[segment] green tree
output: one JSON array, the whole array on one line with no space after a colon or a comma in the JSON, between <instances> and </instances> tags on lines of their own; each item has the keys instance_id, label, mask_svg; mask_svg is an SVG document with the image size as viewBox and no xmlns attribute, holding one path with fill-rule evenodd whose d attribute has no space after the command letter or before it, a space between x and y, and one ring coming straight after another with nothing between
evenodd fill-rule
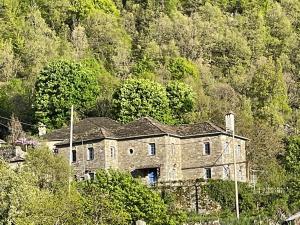
<instances>
[{"instance_id":1,"label":"green tree","mask_svg":"<svg viewBox=\"0 0 300 225\"><path fill-rule=\"evenodd\" d=\"M26 156L26 161L24 166L24 170L31 173L35 175L36 181L36 185L41 189L47 189L53 191L53 192L58 191L66 191L68 187L68 182L70 173L70 169L67 160L61 156L57 156L53 154L54 153L44 146L39 148L30 150Z\"/></svg>"},{"instance_id":2,"label":"green tree","mask_svg":"<svg viewBox=\"0 0 300 225\"><path fill-rule=\"evenodd\" d=\"M167 68L171 75L171 78L175 80L180 80L186 78L190 76L195 77L199 76L199 72L195 65L191 62L183 58L179 57L177 58L171 58L169 61Z\"/></svg>"},{"instance_id":3,"label":"green tree","mask_svg":"<svg viewBox=\"0 0 300 225\"><path fill-rule=\"evenodd\" d=\"M126 221L134 222L140 219L146 221L149 225L170 224L171 220L167 214L167 208L163 201L160 197L159 194L147 187L138 180L133 178L130 174L112 170L98 170L96 174L96 179L92 181L84 182L80 185L80 191L87 200L87 208L90 212L93 218L101 218L101 209L98 212L99 208L105 207L108 203L106 202L102 207L99 203L101 202L101 196L108 196L108 199L113 202L114 208L112 217L117 217L115 213L119 212L119 221L115 224L125 224ZM96 202L99 198L100 202ZM102 214L102 216L109 216ZM177 224L173 222L172 224Z\"/></svg>"},{"instance_id":4,"label":"green tree","mask_svg":"<svg viewBox=\"0 0 300 225\"><path fill-rule=\"evenodd\" d=\"M12 43L7 41L0 40L0 66L1 64L0 75L1 73L0 80L3 81L8 81L15 77L16 77L16 73L18 68L18 62L14 55Z\"/></svg>"},{"instance_id":5,"label":"green tree","mask_svg":"<svg viewBox=\"0 0 300 225\"><path fill-rule=\"evenodd\" d=\"M252 106L254 110L256 116L267 121L273 125L282 125L287 117L290 110L288 103L287 93L286 86L284 82L282 73L280 65L275 65L272 59L262 58L257 61L256 67L251 81L249 94L252 99Z\"/></svg>"},{"instance_id":6,"label":"green tree","mask_svg":"<svg viewBox=\"0 0 300 225\"><path fill-rule=\"evenodd\" d=\"M289 201L290 207L292 210L296 210L299 208L300 204L300 182L299 178L300 174L300 165L299 167L300 159L300 137L298 136L294 136L285 139L285 147L286 149L283 162L288 175L288 178L286 184L287 191L289 195Z\"/></svg>"},{"instance_id":7,"label":"green tree","mask_svg":"<svg viewBox=\"0 0 300 225\"><path fill-rule=\"evenodd\" d=\"M128 79L116 90L113 96L113 109L118 119L123 122L128 122L140 117L145 116L150 116L160 121L167 122L171 121L171 116L169 108L169 103L166 92L165 88L160 84L153 81L142 79Z\"/></svg>"},{"instance_id":8,"label":"green tree","mask_svg":"<svg viewBox=\"0 0 300 225\"><path fill-rule=\"evenodd\" d=\"M125 76L130 69L131 39L117 17L113 15L104 13L102 11L92 14L83 21L83 25L85 26L87 36L89 44L93 52L97 59L103 62L106 68L114 73L119 76Z\"/></svg>"},{"instance_id":9,"label":"green tree","mask_svg":"<svg viewBox=\"0 0 300 225\"><path fill-rule=\"evenodd\" d=\"M74 105L76 110L83 114L89 111L95 104L97 97L99 94L99 88L97 78L94 74L91 74L89 70L78 63L60 60L51 63L43 69L39 75L35 85L35 95L34 104L35 116L37 120L47 125L51 128L58 128L65 124L68 119L71 105Z\"/></svg>"},{"instance_id":10,"label":"green tree","mask_svg":"<svg viewBox=\"0 0 300 225\"><path fill-rule=\"evenodd\" d=\"M172 112L173 117L177 119L178 121L182 121L184 119L183 116L187 113L192 112L195 104L195 94L189 86L184 83L176 81L174 81L167 84L166 88L167 96L169 100L169 106Z\"/></svg>"},{"instance_id":11,"label":"green tree","mask_svg":"<svg viewBox=\"0 0 300 225\"><path fill-rule=\"evenodd\" d=\"M33 114L31 106L32 104L32 94L30 82L25 80L17 79L11 79L10 81L1 85L0 92L0 101L1 107L0 111L2 116L10 117L13 113L17 117L24 122L31 123L32 119L32 114ZM28 130L28 125L23 127Z\"/></svg>"}]
</instances>

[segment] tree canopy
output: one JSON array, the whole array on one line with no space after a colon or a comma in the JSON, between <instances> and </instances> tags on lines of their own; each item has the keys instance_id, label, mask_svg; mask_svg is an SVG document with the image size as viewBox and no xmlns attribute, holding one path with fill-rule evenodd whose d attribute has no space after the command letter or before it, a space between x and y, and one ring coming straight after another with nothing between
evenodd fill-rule
<instances>
[{"instance_id":1,"label":"tree canopy","mask_svg":"<svg viewBox=\"0 0 300 225\"><path fill-rule=\"evenodd\" d=\"M95 105L97 96L99 95L99 87L97 83L97 79L88 69L77 63L65 61L55 61L42 70L37 79L35 87L35 97L34 106L36 119L44 124L55 128L60 127L68 120L68 116L70 113L70 107L74 104L77 110L81 113L88 112Z\"/></svg>"}]
</instances>

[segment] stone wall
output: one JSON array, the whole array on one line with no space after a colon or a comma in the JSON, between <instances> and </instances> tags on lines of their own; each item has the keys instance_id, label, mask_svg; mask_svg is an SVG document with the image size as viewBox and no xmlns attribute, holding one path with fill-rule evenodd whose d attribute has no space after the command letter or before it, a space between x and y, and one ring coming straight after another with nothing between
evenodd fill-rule
<instances>
[{"instance_id":1,"label":"stone wall","mask_svg":"<svg viewBox=\"0 0 300 225\"><path fill-rule=\"evenodd\" d=\"M86 171L95 172L97 169L102 168L106 168L105 157L106 157L105 148L105 141L103 140L101 141L92 141L80 143L74 143L73 146L73 150L76 150L76 162L72 162L71 164L73 167L74 173L78 178L83 177ZM58 153L58 154L63 156L70 160L70 151L69 146L64 146L59 148ZM88 148L89 147L93 147L94 149L94 159L92 160L87 160Z\"/></svg>"},{"instance_id":2,"label":"stone wall","mask_svg":"<svg viewBox=\"0 0 300 225\"><path fill-rule=\"evenodd\" d=\"M206 137L190 138L181 140L182 148L182 173L183 179L191 179L204 178L205 168L211 168L212 178L215 179L234 179L233 154L232 148L233 150L232 138L225 135L218 136ZM238 139L234 139L234 145L236 149L239 144L240 148L239 153L236 158L237 164L237 171L242 171L237 173L239 181L247 181L246 153L245 150L245 141ZM211 151L209 155L205 154L204 149L204 143L210 143L210 151ZM228 172L229 177L225 177L225 170L228 166Z\"/></svg>"},{"instance_id":3,"label":"stone wall","mask_svg":"<svg viewBox=\"0 0 300 225\"><path fill-rule=\"evenodd\" d=\"M184 180L182 181L176 181L162 182L158 183L156 187L163 197L163 195L171 194L173 198L175 203L175 207L178 209L182 209L201 214L208 214L220 211L222 207L218 203L211 200L202 190L202 189L206 183L200 180Z\"/></svg>"},{"instance_id":4,"label":"stone wall","mask_svg":"<svg viewBox=\"0 0 300 225\"><path fill-rule=\"evenodd\" d=\"M211 168L212 178L217 179L234 179L233 158L232 146L230 146L225 152L225 143L232 145L231 137L224 135L206 137L186 138L182 139L166 135L144 138L135 138L120 140L105 139L103 140L86 141L81 143L74 143L73 147L77 153L77 161L72 163L75 172L77 176L82 177L86 171L94 172L100 168L107 168L119 169L131 172L138 169L159 168L159 181L185 180L203 178L207 167ZM240 145L240 152L237 157L238 180L247 182L245 145L245 141L239 139L235 139L235 146ZM70 159L68 146L64 146L59 148L59 153ZM94 147L94 160L87 160L88 147ZM155 155L149 155L148 149L150 143L155 144L156 151ZM204 151L204 142L210 142L210 154L206 155ZM229 167L229 177L224 177L224 168Z\"/></svg>"},{"instance_id":5,"label":"stone wall","mask_svg":"<svg viewBox=\"0 0 300 225\"><path fill-rule=\"evenodd\" d=\"M162 180L179 179L182 177L181 172L181 156L180 152L181 150L179 145L176 145L181 141L177 138L172 138L166 135L162 136L148 138L130 139L118 141L118 148L119 168L123 170L132 171L136 169L151 168L155 167L159 168L160 172L159 180L164 181ZM148 150L150 143L155 143L156 153L155 155L149 155ZM174 143L174 145L171 144Z\"/></svg>"}]
</instances>

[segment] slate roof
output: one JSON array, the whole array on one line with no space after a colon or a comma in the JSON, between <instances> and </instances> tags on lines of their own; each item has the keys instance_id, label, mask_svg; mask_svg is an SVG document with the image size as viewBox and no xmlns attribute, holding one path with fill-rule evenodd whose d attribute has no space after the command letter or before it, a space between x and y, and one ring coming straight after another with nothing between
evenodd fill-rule
<instances>
[{"instance_id":1,"label":"slate roof","mask_svg":"<svg viewBox=\"0 0 300 225\"><path fill-rule=\"evenodd\" d=\"M189 136L202 134L219 133L227 132L225 130L209 122L204 122L202 123L192 124L180 125L178 128L178 134L182 136Z\"/></svg>"},{"instance_id":2,"label":"slate roof","mask_svg":"<svg viewBox=\"0 0 300 225\"><path fill-rule=\"evenodd\" d=\"M90 139L103 138L109 136L111 134L109 130L113 130L118 128L121 124L109 118L103 117L91 117L82 120L75 124L73 128L74 140L83 138L86 139ZM66 126L66 128L57 129L50 133L43 136L46 139L54 141L60 141L64 140L69 139L70 132L70 128Z\"/></svg>"},{"instance_id":3,"label":"slate roof","mask_svg":"<svg viewBox=\"0 0 300 225\"><path fill-rule=\"evenodd\" d=\"M3 147L0 147L0 158L10 163L21 162L25 161L25 158L19 155L16 155L16 151L15 147L11 146L7 146Z\"/></svg>"},{"instance_id":4,"label":"slate roof","mask_svg":"<svg viewBox=\"0 0 300 225\"><path fill-rule=\"evenodd\" d=\"M172 126L163 124L153 119L148 117L144 117L136 120L127 124L121 124L111 119L103 117L93 117L84 119L74 125L73 137L74 142L78 142L84 140L91 140L109 138L115 139L119 139L134 138L144 136L170 135L183 138L193 136L215 134L227 134L224 129L213 124L209 122L200 123L194 124L188 124L176 126ZM63 141L59 144L65 144L69 143L69 128L63 128L54 131L51 133L44 136L46 139L54 141ZM242 137L236 136L239 138L246 139Z\"/></svg>"}]
</instances>

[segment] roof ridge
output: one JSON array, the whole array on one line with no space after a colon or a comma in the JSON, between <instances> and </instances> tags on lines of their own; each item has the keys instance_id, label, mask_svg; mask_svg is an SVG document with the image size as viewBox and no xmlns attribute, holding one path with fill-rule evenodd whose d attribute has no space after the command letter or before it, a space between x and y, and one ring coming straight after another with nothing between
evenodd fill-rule
<instances>
[{"instance_id":1,"label":"roof ridge","mask_svg":"<svg viewBox=\"0 0 300 225\"><path fill-rule=\"evenodd\" d=\"M104 127L100 127L100 131L101 133L105 138L109 136L108 134L107 136L107 131Z\"/></svg>"},{"instance_id":2,"label":"roof ridge","mask_svg":"<svg viewBox=\"0 0 300 225\"><path fill-rule=\"evenodd\" d=\"M162 132L167 134L170 132L167 132L157 125L155 120L153 118L149 117L145 116L147 117L142 117L148 120L151 124L157 128ZM156 122L161 123L159 121Z\"/></svg>"},{"instance_id":3,"label":"roof ridge","mask_svg":"<svg viewBox=\"0 0 300 225\"><path fill-rule=\"evenodd\" d=\"M219 126L218 126L213 123L209 121L205 121L205 123L207 123L213 127L221 132L225 132L225 130Z\"/></svg>"}]
</instances>

